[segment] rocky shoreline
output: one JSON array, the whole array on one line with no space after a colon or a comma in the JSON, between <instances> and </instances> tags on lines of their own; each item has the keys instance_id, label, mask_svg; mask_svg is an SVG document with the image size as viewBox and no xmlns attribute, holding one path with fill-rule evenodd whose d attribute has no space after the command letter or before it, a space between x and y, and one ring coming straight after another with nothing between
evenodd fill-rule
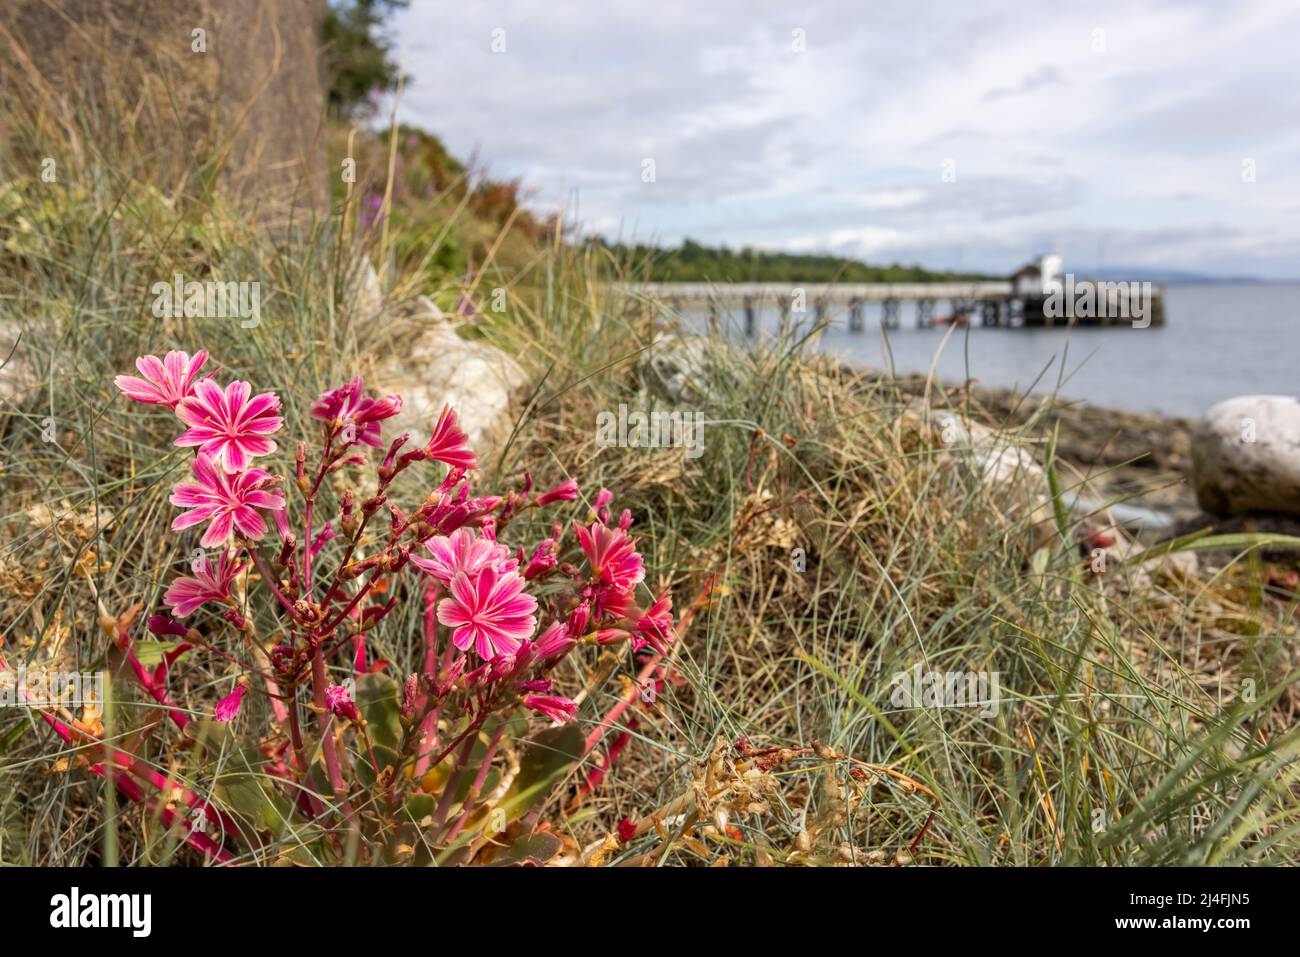
<instances>
[{"instance_id":1,"label":"rocky shoreline","mask_svg":"<svg viewBox=\"0 0 1300 957\"><path fill-rule=\"evenodd\" d=\"M931 384L931 399L941 393L950 407L960 409L968 403L972 413L988 424L1007 431L1022 431L1027 440L1045 445L1053 429L1058 428L1057 456L1065 472L1074 472L1074 484L1081 484L1089 496L1107 502L1117 501L1169 517L1170 528L1144 537L1165 538L1210 528L1217 533L1252 531L1300 535L1300 519L1283 515L1262 515L1222 517L1208 514L1198 506L1193 484L1192 441L1198 423L1193 419L1099 407L1053 395L1024 395L1008 389ZM894 378L897 387L906 397L921 396L925 390L925 376L915 375Z\"/></svg>"}]
</instances>

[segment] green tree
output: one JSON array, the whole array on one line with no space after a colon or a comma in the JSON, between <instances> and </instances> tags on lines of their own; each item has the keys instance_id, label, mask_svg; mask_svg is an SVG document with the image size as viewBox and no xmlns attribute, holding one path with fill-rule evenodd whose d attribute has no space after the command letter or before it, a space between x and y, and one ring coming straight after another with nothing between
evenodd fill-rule
<instances>
[{"instance_id":1,"label":"green tree","mask_svg":"<svg viewBox=\"0 0 1300 957\"><path fill-rule=\"evenodd\" d=\"M383 21L392 11L406 6L410 0L344 0L328 4L321 30L324 65L328 87L328 104L333 115L345 117L364 111L371 102L372 93L390 91L396 87L401 75L390 55L390 47L380 31Z\"/></svg>"}]
</instances>

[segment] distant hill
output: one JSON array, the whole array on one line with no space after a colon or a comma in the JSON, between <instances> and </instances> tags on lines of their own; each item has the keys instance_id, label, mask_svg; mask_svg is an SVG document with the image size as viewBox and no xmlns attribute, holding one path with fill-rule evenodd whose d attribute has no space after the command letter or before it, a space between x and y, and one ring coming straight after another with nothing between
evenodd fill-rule
<instances>
[{"instance_id":1,"label":"distant hill","mask_svg":"<svg viewBox=\"0 0 1300 957\"><path fill-rule=\"evenodd\" d=\"M1224 276L1188 271L1145 266L1109 266L1098 269L1088 268L1066 269L1077 277L1111 282L1124 281L1146 281L1172 284L1221 283L1259 283L1268 281L1258 277L1248 276Z\"/></svg>"},{"instance_id":2,"label":"distant hill","mask_svg":"<svg viewBox=\"0 0 1300 957\"><path fill-rule=\"evenodd\" d=\"M688 239L675 249L645 245L612 244L595 237L587 243L608 249L619 263L631 263L634 277L645 281L751 282L900 282L996 279L1005 277L976 273L958 273L928 270L919 265L874 265L856 260L821 254L798 254L757 250L747 247L736 250L723 246L709 247Z\"/></svg>"}]
</instances>

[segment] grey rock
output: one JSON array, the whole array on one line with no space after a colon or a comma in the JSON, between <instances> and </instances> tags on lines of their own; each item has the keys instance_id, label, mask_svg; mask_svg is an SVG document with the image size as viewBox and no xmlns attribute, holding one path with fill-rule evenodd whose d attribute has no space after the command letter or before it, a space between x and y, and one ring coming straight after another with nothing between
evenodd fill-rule
<instances>
[{"instance_id":1,"label":"grey rock","mask_svg":"<svg viewBox=\"0 0 1300 957\"><path fill-rule=\"evenodd\" d=\"M1219 516L1253 513L1300 514L1300 399L1292 396L1270 395L1238 396L1216 404L1206 413L1192 437L1193 484L1199 505L1206 511Z\"/></svg>"}]
</instances>

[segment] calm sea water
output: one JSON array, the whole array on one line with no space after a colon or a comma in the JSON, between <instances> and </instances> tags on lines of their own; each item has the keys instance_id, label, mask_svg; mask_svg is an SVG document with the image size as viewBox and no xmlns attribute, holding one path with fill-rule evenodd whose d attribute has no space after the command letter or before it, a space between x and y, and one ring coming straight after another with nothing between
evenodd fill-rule
<instances>
[{"instance_id":1,"label":"calm sea water","mask_svg":"<svg viewBox=\"0 0 1300 957\"><path fill-rule=\"evenodd\" d=\"M911 305L903 305L900 329L888 331L888 346L881 337L879 311L866 308L864 332L849 333L843 313L831 313L834 322L823 334L818 347L856 364L887 369L891 364L898 374L928 372L933 361L939 379L959 383L971 376L982 385L1027 390L1041 373L1035 392L1053 391L1062 375L1061 394L1099 406L1195 417L1219 400L1244 393L1300 394L1300 284L1166 284L1165 326L1140 329L1130 327L1051 329L958 327L940 352L947 328L916 329ZM772 331L778 322L776 310L767 310L760 317L761 328Z\"/></svg>"}]
</instances>

